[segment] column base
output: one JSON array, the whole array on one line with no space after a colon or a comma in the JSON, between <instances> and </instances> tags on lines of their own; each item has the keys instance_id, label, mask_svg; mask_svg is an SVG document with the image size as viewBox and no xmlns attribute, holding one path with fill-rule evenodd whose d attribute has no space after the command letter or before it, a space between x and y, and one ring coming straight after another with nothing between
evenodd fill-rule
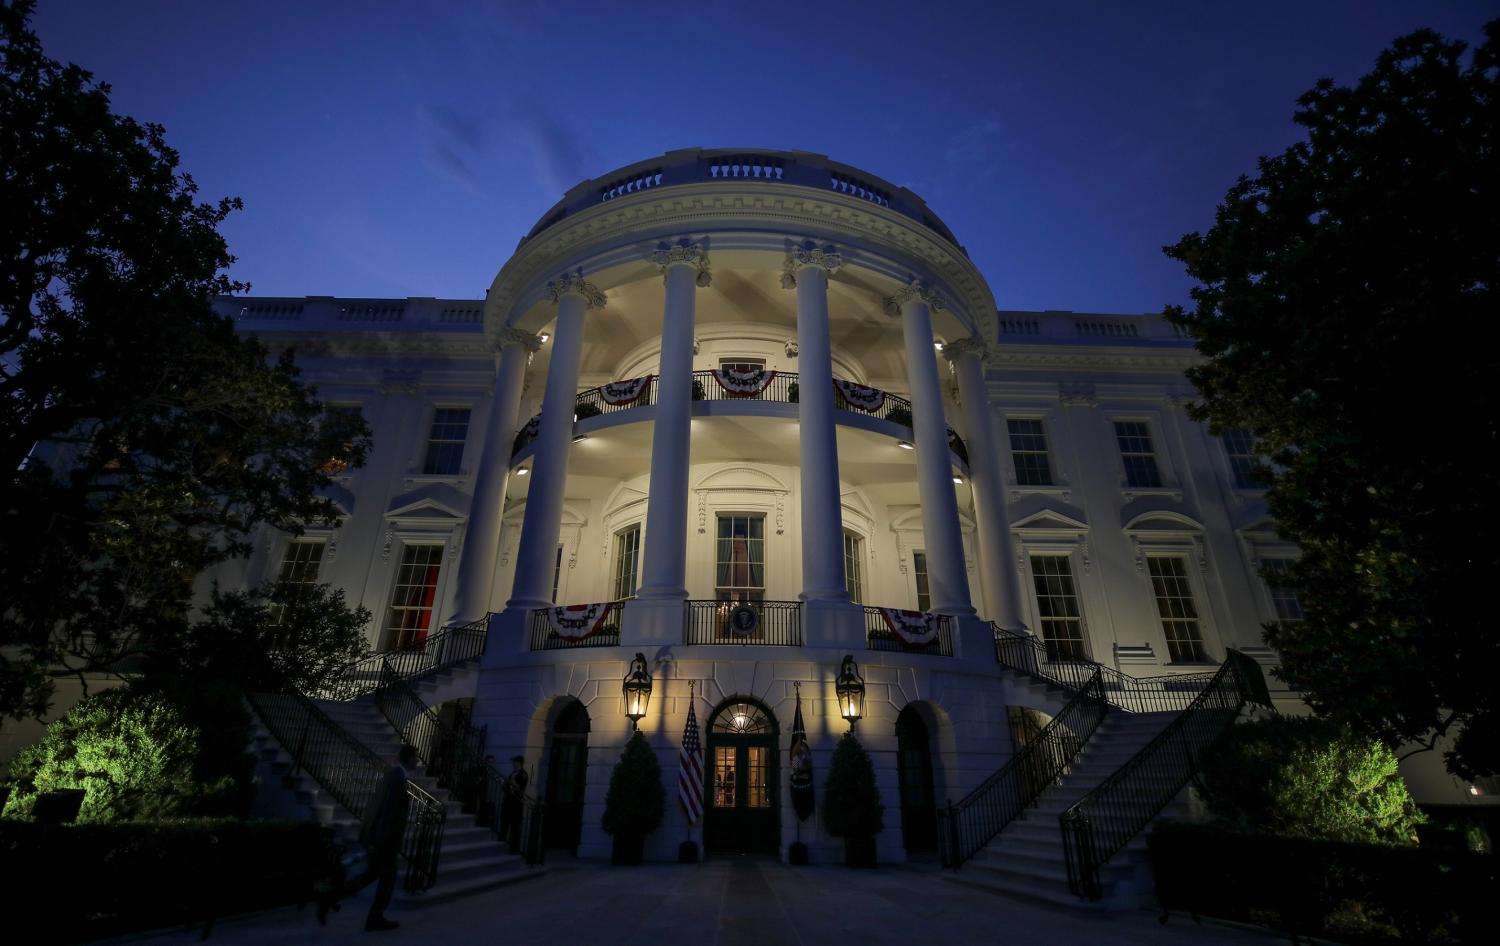
<instances>
[{"instance_id":1,"label":"column base","mask_svg":"<svg viewBox=\"0 0 1500 946\"><path fill-rule=\"evenodd\" d=\"M517 653L530 651L530 609L507 608L504 612L490 614L485 649L480 662L481 669L510 665L512 657Z\"/></svg>"},{"instance_id":2,"label":"column base","mask_svg":"<svg viewBox=\"0 0 1500 946\"><path fill-rule=\"evenodd\" d=\"M846 600L803 600L803 626L805 646L841 649L854 654L866 650L863 607Z\"/></svg>"},{"instance_id":3,"label":"column base","mask_svg":"<svg viewBox=\"0 0 1500 946\"><path fill-rule=\"evenodd\" d=\"M625 604L621 630L621 646L640 647L680 644L683 639L686 595L681 598L657 597L631 600Z\"/></svg>"},{"instance_id":4,"label":"column base","mask_svg":"<svg viewBox=\"0 0 1500 946\"><path fill-rule=\"evenodd\" d=\"M955 627L955 657L961 660L970 661L981 666L990 666L996 662L994 632L989 622L979 618L971 613L967 616L956 616L953 620Z\"/></svg>"}]
</instances>

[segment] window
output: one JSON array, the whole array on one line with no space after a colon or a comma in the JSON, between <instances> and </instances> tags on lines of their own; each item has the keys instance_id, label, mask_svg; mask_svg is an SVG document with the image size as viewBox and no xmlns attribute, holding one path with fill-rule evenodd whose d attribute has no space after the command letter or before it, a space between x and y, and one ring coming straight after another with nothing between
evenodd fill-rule
<instances>
[{"instance_id":1,"label":"window","mask_svg":"<svg viewBox=\"0 0 1500 946\"><path fill-rule=\"evenodd\" d=\"M1025 486L1049 486L1053 484L1045 435L1041 420L1036 419L1012 419L1007 421L1008 430L1017 484Z\"/></svg>"},{"instance_id":2,"label":"window","mask_svg":"<svg viewBox=\"0 0 1500 946\"><path fill-rule=\"evenodd\" d=\"M552 600L554 604L558 604L558 598L560 583L561 568L564 550L563 546L559 545L556 554L554 572L554 581L552 587Z\"/></svg>"},{"instance_id":3,"label":"window","mask_svg":"<svg viewBox=\"0 0 1500 946\"><path fill-rule=\"evenodd\" d=\"M289 543L277 575L277 582L288 592L295 593L317 585L325 544L322 539L298 539ZM281 625L286 606L278 604L271 608L271 618L274 625Z\"/></svg>"},{"instance_id":4,"label":"window","mask_svg":"<svg viewBox=\"0 0 1500 946\"><path fill-rule=\"evenodd\" d=\"M1146 559L1169 652L1171 662L1204 662L1208 659L1202 643L1198 616L1187 576L1185 559L1173 556L1152 556Z\"/></svg>"},{"instance_id":5,"label":"window","mask_svg":"<svg viewBox=\"0 0 1500 946\"><path fill-rule=\"evenodd\" d=\"M1234 485L1237 489L1258 489L1264 487L1256 475L1255 467L1256 461L1253 438L1246 429L1233 429L1224 433L1221 438L1227 454L1233 477Z\"/></svg>"},{"instance_id":6,"label":"window","mask_svg":"<svg viewBox=\"0 0 1500 946\"><path fill-rule=\"evenodd\" d=\"M338 431L351 430L359 426L362 420L361 408L357 405L335 405L325 407L324 427ZM319 471L331 475L343 474L348 468L347 462L336 456L331 456L320 466ZM345 450L352 446L352 437L345 442Z\"/></svg>"},{"instance_id":7,"label":"window","mask_svg":"<svg viewBox=\"0 0 1500 946\"><path fill-rule=\"evenodd\" d=\"M615 535L616 554L614 590L614 600L621 600L635 597L637 585L640 549L641 528L638 523L620 532Z\"/></svg>"},{"instance_id":8,"label":"window","mask_svg":"<svg viewBox=\"0 0 1500 946\"><path fill-rule=\"evenodd\" d=\"M716 599L722 601L762 601L764 594L764 517L760 515L720 515L717 520L716 579Z\"/></svg>"},{"instance_id":9,"label":"window","mask_svg":"<svg viewBox=\"0 0 1500 946\"><path fill-rule=\"evenodd\" d=\"M1124 466L1127 486L1131 488L1158 488L1163 486L1156 460L1149 425L1143 421L1115 421L1114 425L1117 441Z\"/></svg>"},{"instance_id":10,"label":"window","mask_svg":"<svg viewBox=\"0 0 1500 946\"><path fill-rule=\"evenodd\" d=\"M1290 559L1264 559L1261 563L1261 571L1273 604L1279 622L1294 622L1303 620L1303 614L1295 587L1289 584L1286 575L1292 563Z\"/></svg>"},{"instance_id":11,"label":"window","mask_svg":"<svg viewBox=\"0 0 1500 946\"><path fill-rule=\"evenodd\" d=\"M460 471L470 414L470 410L466 408L439 408L434 413L423 472L432 475L456 475Z\"/></svg>"},{"instance_id":12,"label":"window","mask_svg":"<svg viewBox=\"0 0 1500 946\"><path fill-rule=\"evenodd\" d=\"M388 647L393 650L421 650L431 625L443 549L442 545L406 545L403 550L401 562L399 566L386 625Z\"/></svg>"},{"instance_id":13,"label":"window","mask_svg":"<svg viewBox=\"0 0 1500 946\"><path fill-rule=\"evenodd\" d=\"M863 601L861 560L863 555L863 539L858 534L846 529L843 533L843 540L846 580L846 586L852 601L859 603Z\"/></svg>"},{"instance_id":14,"label":"window","mask_svg":"<svg viewBox=\"0 0 1500 946\"><path fill-rule=\"evenodd\" d=\"M730 370L743 372L756 371L766 368L766 362L764 358L744 357L734 357L732 358L721 358L719 364L720 370Z\"/></svg>"},{"instance_id":15,"label":"window","mask_svg":"<svg viewBox=\"0 0 1500 946\"><path fill-rule=\"evenodd\" d=\"M930 610L931 602L926 559L925 552L913 552L913 567L917 596L917 610L925 612Z\"/></svg>"},{"instance_id":16,"label":"window","mask_svg":"<svg viewBox=\"0 0 1500 946\"><path fill-rule=\"evenodd\" d=\"M1084 637L1081 613L1069 557L1062 555L1031 555L1031 566L1041 630L1049 661L1080 661L1089 659Z\"/></svg>"}]
</instances>

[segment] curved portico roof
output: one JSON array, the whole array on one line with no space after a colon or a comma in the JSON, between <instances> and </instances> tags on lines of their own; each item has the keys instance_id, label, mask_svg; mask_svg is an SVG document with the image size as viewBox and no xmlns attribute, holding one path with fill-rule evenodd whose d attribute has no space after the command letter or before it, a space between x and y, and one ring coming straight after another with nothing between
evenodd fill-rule
<instances>
[{"instance_id":1,"label":"curved portico roof","mask_svg":"<svg viewBox=\"0 0 1500 946\"><path fill-rule=\"evenodd\" d=\"M804 186L853 196L890 209L924 225L955 245L962 247L945 224L927 206L920 196L870 173L811 152L746 149L679 149L621 168L575 186L536 223L521 243L573 214L626 195L687 184L728 181L760 181Z\"/></svg>"}]
</instances>

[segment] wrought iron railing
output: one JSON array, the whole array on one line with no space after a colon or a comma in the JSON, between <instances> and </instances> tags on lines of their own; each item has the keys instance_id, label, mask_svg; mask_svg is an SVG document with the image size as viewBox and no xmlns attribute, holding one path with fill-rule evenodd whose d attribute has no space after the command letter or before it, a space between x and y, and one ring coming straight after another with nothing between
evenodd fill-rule
<instances>
[{"instance_id":1,"label":"wrought iron railing","mask_svg":"<svg viewBox=\"0 0 1500 946\"><path fill-rule=\"evenodd\" d=\"M576 639L560 636L554 628L547 608L537 609L532 612L531 623L530 649L534 651L583 647L598 647L617 646L620 641L620 628L623 615L624 601L616 601L608 604L600 619L599 629L585 637Z\"/></svg>"},{"instance_id":2,"label":"wrought iron railing","mask_svg":"<svg viewBox=\"0 0 1500 946\"><path fill-rule=\"evenodd\" d=\"M801 603L793 601L762 601L740 602L709 600L689 600L685 613L684 644L716 644L802 646Z\"/></svg>"},{"instance_id":3,"label":"wrought iron railing","mask_svg":"<svg viewBox=\"0 0 1500 946\"><path fill-rule=\"evenodd\" d=\"M389 666L404 680L410 682L428 675L477 658L483 654L486 645L489 620L487 616L469 624L448 626L430 635L399 648L368 655L344 669L338 676L308 694L314 698L349 701L373 692L382 685L384 667Z\"/></svg>"},{"instance_id":4,"label":"wrought iron railing","mask_svg":"<svg viewBox=\"0 0 1500 946\"><path fill-rule=\"evenodd\" d=\"M248 700L265 726L294 760L294 768L305 772L357 821L362 823L393 760L383 760L320 710L308 697L297 691L288 683L280 693L247 693ZM407 865L404 886L409 891L426 890L434 884L446 813L443 804L419 786L407 782L410 807L400 852Z\"/></svg>"},{"instance_id":5,"label":"wrought iron railing","mask_svg":"<svg viewBox=\"0 0 1500 946\"><path fill-rule=\"evenodd\" d=\"M777 372L765 389L755 394L741 395L726 391L714 378L714 372L710 370L693 372L692 399L696 401L739 401L754 400L784 403L796 403L800 398L799 375L794 372Z\"/></svg>"},{"instance_id":6,"label":"wrought iron railing","mask_svg":"<svg viewBox=\"0 0 1500 946\"><path fill-rule=\"evenodd\" d=\"M1095 901L1103 895L1100 873L1103 866L1158 815L1188 783L1199 764L1201 752L1220 738L1231 726L1246 702L1270 703L1259 664L1237 651L1230 650L1223 665L1197 696L1160 734L1059 816L1065 852L1070 890L1077 896Z\"/></svg>"},{"instance_id":7,"label":"wrought iron railing","mask_svg":"<svg viewBox=\"0 0 1500 946\"><path fill-rule=\"evenodd\" d=\"M874 651L887 651L945 656L953 656L952 637L952 618L946 615L938 616L938 627L936 636L926 645L912 645L903 640L891 630L880 608L866 605L865 610L865 629L868 649Z\"/></svg>"},{"instance_id":8,"label":"wrought iron railing","mask_svg":"<svg viewBox=\"0 0 1500 946\"><path fill-rule=\"evenodd\" d=\"M381 687L375 691L375 705L403 742L413 747L426 770L468 810L473 810L480 825L490 827L499 841L511 840L502 837L497 805L490 805L491 799L503 799L505 778L486 758L486 729L475 727L467 713L461 712L452 725L445 723L439 713L429 707L394 669L387 664ZM539 832L534 840L528 832L522 831L517 853L521 853L529 864L540 864L543 858ZM533 798L521 799L528 820L542 818L540 803Z\"/></svg>"},{"instance_id":9,"label":"wrought iron railing","mask_svg":"<svg viewBox=\"0 0 1500 946\"><path fill-rule=\"evenodd\" d=\"M578 394L575 403L575 412L580 420L586 417L618 412L637 407L647 406L656 403L656 392L660 381L660 377L652 377L645 385L638 398L628 404L612 405L604 398L601 387L590 388Z\"/></svg>"},{"instance_id":10,"label":"wrought iron railing","mask_svg":"<svg viewBox=\"0 0 1500 946\"><path fill-rule=\"evenodd\" d=\"M1111 705L1131 713L1174 712L1185 709L1214 677L1214 673L1163 675L1147 677L1134 677L1098 663L1086 660L1068 661L1050 659L1046 643L1032 635L1005 630L991 622L997 661L1008 668L1074 693L1092 680L1096 671L1100 674L1105 700Z\"/></svg>"},{"instance_id":11,"label":"wrought iron railing","mask_svg":"<svg viewBox=\"0 0 1500 946\"><path fill-rule=\"evenodd\" d=\"M1019 748L1005 764L962 799L939 812L939 836L943 867L957 868L981 849L1065 775L1087 742L1107 714L1100 668L1095 667L1092 674L1057 715L1027 743Z\"/></svg>"}]
</instances>

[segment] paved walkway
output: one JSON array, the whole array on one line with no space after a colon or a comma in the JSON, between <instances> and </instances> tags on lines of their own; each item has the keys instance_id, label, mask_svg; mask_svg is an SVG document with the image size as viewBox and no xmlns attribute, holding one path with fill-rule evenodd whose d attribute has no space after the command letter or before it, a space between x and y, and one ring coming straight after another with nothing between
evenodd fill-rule
<instances>
[{"instance_id":1,"label":"paved walkway","mask_svg":"<svg viewBox=\"0 0 1500 946\"><path fill-rule=\"evenodd\" d=\"M587 864L558 867L541 877L454 902L390 912L402 927L392 932L364 934L362 927L368 899L351 900L320 929L311 908L279 910L219 923L208 943L284 946L295 944L483 944L489 946L656 946L681 943L696 946L929 946L998 946L1040 946L1215 943L1268 945L1276 941L1256 932L1203 924L1179 917L1162 926L1151 912L1107 915L1038 906L949 883L930 870L896 867L861 872L830 866L791 868L770 860L724 859L697 866L655 865L623 869ZM115 941L192 945L198 933L175 933Z\"/></svg>"}]
</instances>

